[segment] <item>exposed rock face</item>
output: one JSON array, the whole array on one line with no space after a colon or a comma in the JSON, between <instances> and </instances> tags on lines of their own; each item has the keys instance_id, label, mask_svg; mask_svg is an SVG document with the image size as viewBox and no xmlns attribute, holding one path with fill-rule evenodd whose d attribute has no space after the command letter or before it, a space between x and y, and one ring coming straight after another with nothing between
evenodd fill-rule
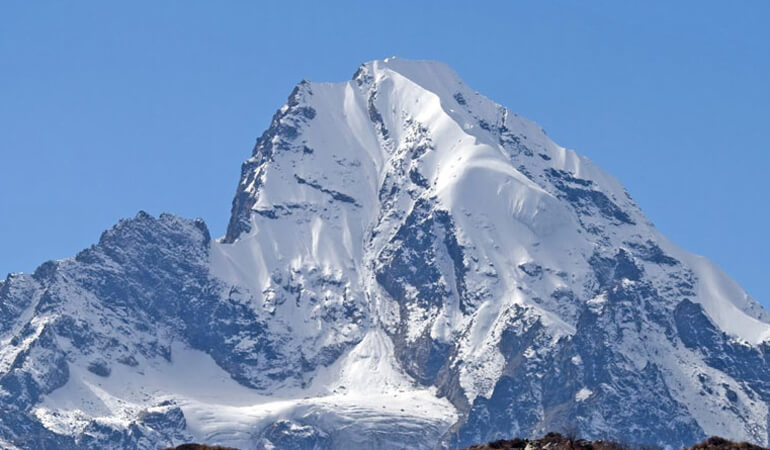
<instances>
[{"instance_id":1,"label":"exposed rock face","mask_svg":"<svg viewBox=\"0 0 770 450\"><path fill-rule=\"evenodd\" d=\"M11 448L148 448L194 441L244 448L410 448L457 447L514 436L538 436L553 430L575 430L583 437L683 447L713 434L768 445L770 385L768 314L721 271L704 259L679 250L656 231L620 184L581 156L552 142L539 127L472 91L451 70L439 63L390 60L365 63L348 83L299 83L244 163L226 236L213 242L204 224L167 215L154 218L143 212L105 232L97 244L70 259L42 264L33 275L12 274L0 286L0 446Z\"/></svg>"}]
</instances>

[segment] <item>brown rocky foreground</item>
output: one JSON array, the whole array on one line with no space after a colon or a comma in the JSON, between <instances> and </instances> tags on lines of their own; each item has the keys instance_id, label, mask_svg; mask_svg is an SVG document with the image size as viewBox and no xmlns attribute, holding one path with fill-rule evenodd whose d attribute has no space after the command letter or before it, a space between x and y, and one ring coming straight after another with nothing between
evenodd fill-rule
<instances>
[{"instance_id":1,"label":"brown rocky foreground","mask_svg":"<svg viewBox=\"0 0 770 450\"><path fill-rule=\"evenodd\" d=\"M233 447L213 446L199 444L189 443L187 444L183 444L179 446L175 447L170 447L161 450L239 450Z\"/></svg>"},{"instance_id":2,"label":"brown rocky foreground","mask_svg":"<svg viewBox=\"0 0 770 450\"><path fill-rule=\"evenodd\" d=\"M590 441L564 436L558 433L550 433L539 439L525 439L499 440L484 444L470 446L463 450L516 450L520 449L533 450L650 450L658 447L629 445L610 441ZM734 442L718 437L713 437L684 450L767 450L766 448L745 442ZM231 447L212 446L197 444L184 444L173 448L170 447L162 450L238 450Z\"/></svg>"},{"instance_id":3,"label":"brown rocky foreground","mask_svg":"<svg viewBox=\"0 0 770 450\"><path fill-rule=\"evenodd\" d=\"M649 446L628 445L622 443L607 441L590 441L564 436L558 433L550 433L540 439L523 439L501 440L479 445L470 446L465 450L486 450L490 449L503 450L525 449L530 450L640 450L655 449L659 447ZM737 443L718 437L713 437L684 450L763 450L766 448L744 442Z\"/></svg>"}]
</instances>

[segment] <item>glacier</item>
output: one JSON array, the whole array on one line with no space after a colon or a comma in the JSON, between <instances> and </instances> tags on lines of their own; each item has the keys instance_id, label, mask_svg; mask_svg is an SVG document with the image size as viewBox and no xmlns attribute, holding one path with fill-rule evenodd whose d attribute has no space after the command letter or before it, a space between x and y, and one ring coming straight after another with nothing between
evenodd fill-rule
<instances>
[{"instance_id":1,"label":"glacier","mask_svg":"<svg viewBox=\"0 0 770 450\"><path fill-rule=\"evenodd\" d=\"M537 436L550 431L576 431L583 437L681 448L712 434L766 445L770 444L770 315L714 264L671 243L649 221L620 183L582 156L553 142L539 126L472 90L444 63L390 58L362 64L349 82L337 83L299 82L244 162L226 235L212 240L204 221L141 212L105 232L96 244L69 259L45 262L32 274L9 274L0 287L0 448L155 448L193 441L249 449L294 448L452 448L501 438Z\"/></svg>"}]
</instances>

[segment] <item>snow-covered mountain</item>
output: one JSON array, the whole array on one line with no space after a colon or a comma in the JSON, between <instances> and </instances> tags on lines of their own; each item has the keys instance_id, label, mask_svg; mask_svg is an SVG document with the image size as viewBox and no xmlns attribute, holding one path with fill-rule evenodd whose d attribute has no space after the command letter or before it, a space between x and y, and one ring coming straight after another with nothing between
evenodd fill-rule
<instances>
[{"instance_id":1,"label":"snow-covered mountain","mask_svg":"<svg viewBox=\"0 0 770 450\"><path fill-rule=\"evenodd\" d=\"M226 237L212 241L204 223L163 214L158 219L141 212L104 233L98 243L70 259L44 263L32 275L11 274L0 286L0 448L151 448L191 441L251 448L432 448L570 430L586 437L678 446L715 434L767 445L770 438L770 315L709 261L675 247L654 228L620 184L583 157L552 142L538 126L471 90L443 63L390 59L363 64L349 82L335 83L300 82L244 164Z\"/></svg>"}]
</instances>

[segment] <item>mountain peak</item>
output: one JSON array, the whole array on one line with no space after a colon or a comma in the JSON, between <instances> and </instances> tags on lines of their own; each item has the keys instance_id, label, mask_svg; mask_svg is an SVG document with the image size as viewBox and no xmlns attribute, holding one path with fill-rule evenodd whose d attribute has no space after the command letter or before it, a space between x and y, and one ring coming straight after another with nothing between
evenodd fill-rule
<instances>
[{"instance_id":1,"label":"mountain peak","mask_svg":"<svg viewBox=\"0 0 770 450\"><path fill-rule=\"evenodd\" d=\"M331 83L302 82L296 87L255 146L252 157L244 163L225 243L232 243L262 224L264 239L276 237L264 230L282 217L293 217L300 206L345 211L349 221L338 225L340 229L354 231L355 241L367 240L365 229L392 226L382 223L384 192L390 189L406 205L432 202L462 224L474 211L493 227L500 223L522 226L529 245L520 240L511 243L522 255L506 264L518 266L542 251L538 243L547 238L558 264L570 272L599 251L611 252L631 246L642 248L652 241L661 252L675 253L701 271L701 291L695 294L713 321L730 334L756 344L770 336L767 313L711 263L705 263L668 243L650 223L619 182L584 157L553 142L534 122L524 119L467 87L451 68L440 62L390 58L362 63L351 82ZM557 309L575 318L582 302L566 305L560 300L544 310ZM360 248L348 248L352 260L361 259ZM506 279L517 279L516 270L506 275ZM471 220L460 228L471 227Z\"/></svg>"},{"instance_id":2,"label":"mountain peak","mask_svg":"<svg viewBox=\"0 0 770 450\"><path fill-rule=\"evenodd\" d=\"M682 447L712 434L767 444L770 419L770 326L767 313L712 263L679 249L657 232L619 182L584 157L553 142L538 126L468 88L445 64L391 58L362 64L353 79L342 83L299 83L244 161L227 234L221 241L211 241L203 223L162 215L157 220L143 213L105 233L99 243L70 260L44 264L35 276L13 276L0 284L0 410L0 442L23 446L29 429L41 430L36 445L53 448L134 446L155 447L185 439L242 447L293 448L456 447L509 435L531 436L554 430L575 429L583 436Z\"/></svg>"},{"instance_id":3,"label":"mountain peak","mask_svg":"<svg viewBox=\"0 0 770 450\"><path fill-rule=\"evenodd\" d=\"M375 74L381 76L387 76L388 72L396 73L410 80L427 88L430 86L442 83L447 85L458 84L462 84L461 80L454 70L446 64L442 62L433 60L419 60L405 59L396 57L384 58L386 59L368 61L362 64L352 79L356 80L363 74Z\"/></svg>"}]
</instances>

